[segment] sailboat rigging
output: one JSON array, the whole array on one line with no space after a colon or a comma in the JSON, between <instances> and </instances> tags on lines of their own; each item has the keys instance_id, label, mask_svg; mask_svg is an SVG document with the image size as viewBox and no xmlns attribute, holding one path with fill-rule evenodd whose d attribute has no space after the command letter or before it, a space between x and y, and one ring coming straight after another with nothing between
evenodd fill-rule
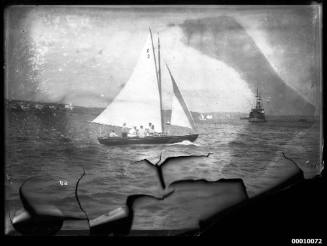
<instances>
[{"instance_id":1,"label":"sailboat rigging","mask_svg":"<svg viewBox=\"0 0 327 246\"><path fill-rule=\"evenodd\" d=\"M156 56L151 29L149 29L149 36L131 75L123 88L115 98L110 105L91 122L103 125L123 126L124 124L129 128L141 126L147 126L149 122L154 126L154 130L157 134L152 136L138 137L98 137L98 141L102 144L111 145L140 144L163 144L180 142L186 140L194 142L197 138L199 134L178 135L167 135L163 115L162 91L161 70L160 41L158 35L158 61ZM173 86L173 94L172 111L170 124L190 128L195 129L194 121L190 112L185 102L174 78L167 64L165 65L170 76L171 82Z\"/></svg>"}]
</instances>

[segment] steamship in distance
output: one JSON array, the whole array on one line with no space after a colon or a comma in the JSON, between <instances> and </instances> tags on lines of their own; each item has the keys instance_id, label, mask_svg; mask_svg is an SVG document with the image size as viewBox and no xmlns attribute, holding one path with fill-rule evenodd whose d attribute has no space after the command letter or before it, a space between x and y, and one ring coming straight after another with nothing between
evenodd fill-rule
<instances>
[{"instance_id":1,"label":"steamship in distance","mask_svg":"<svg viewBox=\"0 0 327 246\"><path fill-rule=\"evenodd\" d=\"M259 96L259 91L257 87L256 103L255 107L251 109L251 112L249 114L248 121L251 122L266 122L265 114L262 102L262 99L260 95Z\"/></svg>"}]
</instances>

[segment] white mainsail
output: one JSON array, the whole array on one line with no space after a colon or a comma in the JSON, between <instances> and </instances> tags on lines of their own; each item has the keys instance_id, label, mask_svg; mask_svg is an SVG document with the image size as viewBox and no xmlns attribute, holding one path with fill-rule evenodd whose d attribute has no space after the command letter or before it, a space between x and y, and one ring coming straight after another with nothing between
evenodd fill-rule
<instances>
[{"instance_id":1,"label":"white mainsail","mask_svg":"<svg viewBox=\"0 0 327 246\"><path fill-rule=\"evenodd\" d=\"M92 122L107 125L122 126L125 122L129 128L131 127L143 125L145 128L150 123L154 124L155 132L162 132L160 100L159 90L156 76L157 76L154 63L152 44L150 35L149 35L137 63L131 76L123 88L113 101L100 115L95 118Z\"/></svg>"}]
</instances>

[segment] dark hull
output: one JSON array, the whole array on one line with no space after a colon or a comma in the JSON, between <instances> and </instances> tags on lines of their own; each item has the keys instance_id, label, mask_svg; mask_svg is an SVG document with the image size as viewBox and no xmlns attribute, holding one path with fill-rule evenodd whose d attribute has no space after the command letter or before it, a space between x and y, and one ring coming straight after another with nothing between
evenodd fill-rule
<instances>
[{"instance_id":1,"label":"dark hull","mask_svg":"<svg viewBox=\"0 0 327 246\"><path fill-rule=\"evenodd\" d=\"M179 142L187 140L192 142L196 140L198 136L198 134L189 134L191 135L177 136L150 136L142 138L138 138L136 137L124 139L119 137L110 137L105 138L99 137L98 140L101 144L110 145L110 146L121 145L142 144L170 144Z\"/></svg>"},{"instance_id":2,"label":"dark hull","mask_svg":"<svg viewBox=\"0 0 327 246\"><path fill-rule=\"evenodd\" d=\"M249 122L264 122L266 121L265 116L265 115L262 111L262 109L253 109L250 113L248 119Z\"/></svg>"},{"instance_id":3,"label":"dark hull","mask_svg":"<svg viewBox=\"0 0 327 246\"><path fill-rule=\"evenodd\" d=\"M248 118L248 121L251 122L265 122L267 121L263 118L264 119L260 118Z\"/></svg>"}]
</instances>

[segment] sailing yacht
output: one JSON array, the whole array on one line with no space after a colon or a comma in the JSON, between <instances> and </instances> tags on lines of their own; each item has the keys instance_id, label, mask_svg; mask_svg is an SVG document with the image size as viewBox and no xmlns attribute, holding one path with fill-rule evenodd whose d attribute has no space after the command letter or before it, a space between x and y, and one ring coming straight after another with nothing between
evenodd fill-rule
<instances>
[{"instance_id":1,"label":"sailing yacht","mask_svg":"<svg viewBox=\"0 0 327 246\"><path fill-rule=\"evenodd\" d=\"M209 113L206 117L207 120L209 120L213 119L213 116L210 114Z\"/></svg>"},{"instance_id":2,"label":"sailing yacht","mask_svg":"<svg viewBox=\"0 0 327 246\"><path fill-rule=\"evenodd\" d=\"M199 116L199 120L203 120L202 121L207 119L205 117L201 112L200 118Z\"/></svg>"},{"instance_id":3,"label":"sailing yacht","mask_svg":"<svg viewBox=\"0 0 327 246\"><path fill-rule=\"evenodd\" d=\"M73 110L73 106L72 103L68 103L70 104L65 104L64 108L68 110Z\"/></svg>"},{"instance_id":4,"label":"sailing yacht","mask_svg":"<svg viewBox=\"0 0 327 246\"><path fill-rule=\"evenodd\" d=\"M150 122L154 126L154 130L157 134L153 136L139 137L129 137L125 138L119 137L98 137L98 141L102 144L109 145L144 144L159 144L176 143L186 140L194 142L197 138L199 134L177 135L167 135L164 122L162 102L161 74L160 41L158 36L158 52L156 56L151 29L149 29L149 36L137 62L133 72L123 88L115 98L112 103L107 106L105 110L98 115L92 122L103 125L109 125L122 127L125 123L128 128L139 127L141 126L146 127ZM195 126L191 113L189 111L171 71L166 63L166 69L162 72L168 72L172 84L173 92L172 109L170 125L182 126L194 130Z\"/></svg>"}]
</instances>

